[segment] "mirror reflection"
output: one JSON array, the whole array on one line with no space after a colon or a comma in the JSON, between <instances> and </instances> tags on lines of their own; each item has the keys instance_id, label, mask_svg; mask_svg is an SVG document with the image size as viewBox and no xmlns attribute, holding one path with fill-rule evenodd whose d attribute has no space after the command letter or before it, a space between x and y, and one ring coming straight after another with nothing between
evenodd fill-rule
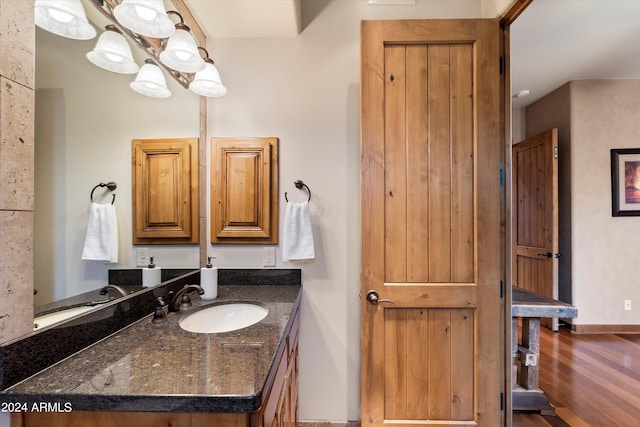
<instances>
[{"instance_id":1,"label":"mirror reflection","mask_svg":"<svg viewBox=\"0 0 640 427\"><path fill-rule=\"evenodd\" d=\"M132 163L131 140L138 138L198 137L200 131L199 116L200 98L179 84L163 70L171 96L164 99L149 98L133 91L129 85L135 78L135 74L119 74L99 68L88 60L86 54L92 50L108 22L88 0L82 0L86 13L98 33L93 40L74 40L55 35L36 27L35 161L34 267L34 300L36 316L53 303L62 300L75 304L85 296L88 301L101 302L118 297L121 292L112 288L105 288L109 283L109 270L136 269L145 265L152 256L157 267L163 269L196 269L199 265L199 249L197 245L171 246L153 245L142 247L132 245ZM117 226L117 262L85 261L82 257L92 200L89 196L97 184L115 182L118 188L97 187L93 193L93 202L103 204L113 203ZM141 67L148 56L129 40L136 63ZM141 289L141 282L123 286L129 292Z\"/></svg>"}]
</instances>

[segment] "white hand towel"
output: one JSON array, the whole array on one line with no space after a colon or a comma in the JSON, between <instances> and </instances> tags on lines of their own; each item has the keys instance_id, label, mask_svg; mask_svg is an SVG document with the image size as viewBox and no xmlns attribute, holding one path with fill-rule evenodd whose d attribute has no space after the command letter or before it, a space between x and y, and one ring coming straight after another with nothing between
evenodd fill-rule
<instances>
[{"instance_id":1,"label":"white hand towel","mask_svg":"<svg viewBox=\"0 0 640 427\"><path fill-rule=\"evenodd\" d=\"M81 259L114 263L118 263L118 231L115 207L111 204L102 204L92 203L90 211L84 246Z\"/></svg>"},{"instance_id":2,"label":"white hand towel","mask_svg":"<svg viewBox=\"0 0 640 427\"><path fill-rule=\"evenodd\" d=\"M283 262L292 261L314 259L315 255L312 228L309 211L309 202L302 202L300 203L287 203L284 221L283 244Z\"/></svg>"}]
</instances>

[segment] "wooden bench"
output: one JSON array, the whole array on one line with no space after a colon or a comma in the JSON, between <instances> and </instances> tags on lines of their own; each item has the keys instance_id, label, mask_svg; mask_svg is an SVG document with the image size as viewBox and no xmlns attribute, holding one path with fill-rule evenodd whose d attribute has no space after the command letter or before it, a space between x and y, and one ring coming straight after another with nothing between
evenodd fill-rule
<instances>
[{"instance_id":1,"label":"wooden bench","mask_svg":"<svg viewBox=\"0 0 640 427\"><path fill-rule=\"evenodd\" d=\"M549 298L541 296L525 290L513 287L512 292L512 335L511 339L512 363L512 410L517 411L538 411L543 415L555 415L555 409L548 400L539 386L540 321L541 318L577 318L577 309L572 305Z\"/></svg>"}]
</instances>

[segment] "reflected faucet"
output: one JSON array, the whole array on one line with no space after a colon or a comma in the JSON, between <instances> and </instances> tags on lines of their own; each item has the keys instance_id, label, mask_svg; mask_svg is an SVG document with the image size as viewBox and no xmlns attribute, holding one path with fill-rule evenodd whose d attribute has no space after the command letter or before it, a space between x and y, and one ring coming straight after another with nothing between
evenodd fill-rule
<instances>
[{"instance_id":1,"label":"reflected faucet","mask_svg":"<svg viewBox=\"0 0 640 427\"><path fill-rule=\"evenodd\" d=\"M193 284L191 285L186 285L181 289L175 293L169 305L169 312L176 312L180 310L182 302L187 306L191 305L189 298L187 295L190 292L196 290L200 296L204 294L204 289L198 285ZM184 301L182 300L187 299Z\"/></svg>"},{"instance_id":2,"label":"reflected faucet","mask_svg":"<svg viewBox=\"0 0 640 427\"><path fill-rule=\"evenodd\" d=\"M128 295L128 292L118 285L108 284L100 290L100 295L104 295L108 294L109 289L113 289L114 290L120 294L120 296L124 296Z\"/></svg>"}]
</instances>

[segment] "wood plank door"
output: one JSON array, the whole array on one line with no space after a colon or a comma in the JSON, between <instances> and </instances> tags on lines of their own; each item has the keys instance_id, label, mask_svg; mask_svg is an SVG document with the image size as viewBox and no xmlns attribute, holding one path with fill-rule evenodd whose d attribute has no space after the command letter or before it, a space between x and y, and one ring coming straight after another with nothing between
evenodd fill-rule
<instances>
[{"instance_id":1,"label":"wood plank door","mask_svg":"<svg viewBox=\"0 0 640 427\"><path fill-rule=\"evenodd\" d=\"M361 83L362 248L361 421L363 426L420 425L498 426L501 422L500 398L503 387L501 364L501 258L500 117L499 25L497 20L414 20L410 21L366 21L362 22Z\"/></svg>"},{"instance_id":2,"label":"wood plank door","mask_svg":"<svg viewBox=\"0 0 640 427\"><path fill-rule=\"evenodd\" d=\"M554 299L558 298L558 224L558 130L554 128L513 145L512 150L512 166L513 200L515 204L513 210L515 229L512 234L514 251L512 273L514 286ZM542 324L558 331L558 319L543 319Z\"/></svg>"}]
</instances>

